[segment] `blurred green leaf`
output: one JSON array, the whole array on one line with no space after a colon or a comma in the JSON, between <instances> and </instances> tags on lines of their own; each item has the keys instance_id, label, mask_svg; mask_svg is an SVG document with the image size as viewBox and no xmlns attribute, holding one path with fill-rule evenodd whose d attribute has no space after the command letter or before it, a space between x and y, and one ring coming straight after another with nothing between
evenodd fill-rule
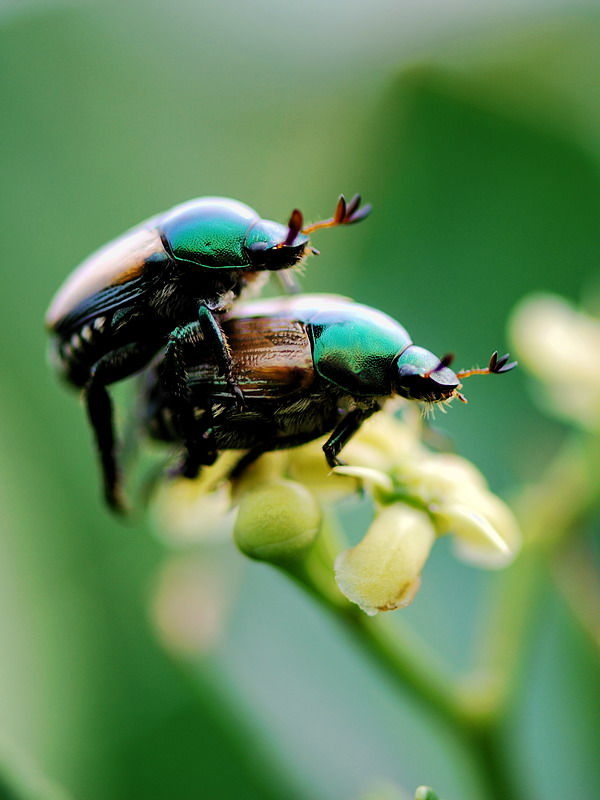
<instances>
[{"instance_id":1,"label":"blurred green leaf","mask_svg":"<svg viewBox=\"0 0 600 800\"><path fill-rule=\"evenodd\" d=\"M70 800L71 796L66 791L45 777L28 757L21 752L3 736L0 736L0 796L5 800Z\"/></svg>"}]
</instances>

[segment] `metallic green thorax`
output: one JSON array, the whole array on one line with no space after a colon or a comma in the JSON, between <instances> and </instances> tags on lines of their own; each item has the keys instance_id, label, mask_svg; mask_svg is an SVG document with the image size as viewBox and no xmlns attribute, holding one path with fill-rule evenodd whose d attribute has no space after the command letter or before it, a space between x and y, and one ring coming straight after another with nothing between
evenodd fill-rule
<instances>
[{"instance_id":1,"label":"metallic green thorax","mask_svg":"<svg viewBox=\"0 0 600 800\"><path fill-rule=\"evenodd\" d=\"M215 198L201 198L176 207L160 221L160 227L163 238L168 244L175 259L191 262L207 267L217 267L247 264L248 260L243 248L247 231L259 218L256 212L244 204L233 200L227 201Z\"/></svg>"},{"instance_id":2,"label":"metallic green thorax","mask_svg":"<svg viewBox=\"0 0 600 800\"><path fill-rule=\"evenodd\" d=\"M261 219L253 209L243 203L225 198L200 198L176 207L159 220L159 228L166 246L175 259L208 268L225 269L249 267L257 262L252 257L252 250L263 252L275 247L285 241L288 231L288 227L272 221ZM294 242L295 247L308 242L308 237L299 233Z\"/></svg>"},{"instance_id":3,"label":"metallic green thorax","mask_svg":"<svg viewBox=\"0 0 600 800\"><path fill-rule=\"evenodd\" d=\"M357 396L386 396L392 394L392 364L401 352L411 344L410 336L402 326L383 313L354 303L342 313L333 314L327 311L320 312L312 318L308 327L313 347L313 358L316 371L323 377Z\"/></svg>"}]
</instances>

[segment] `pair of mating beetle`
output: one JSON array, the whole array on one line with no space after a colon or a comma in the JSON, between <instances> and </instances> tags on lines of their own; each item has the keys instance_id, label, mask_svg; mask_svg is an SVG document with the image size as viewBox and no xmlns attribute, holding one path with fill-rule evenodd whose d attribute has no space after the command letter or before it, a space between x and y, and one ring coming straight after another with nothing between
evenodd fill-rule
<instances>
[{"instance_id":1,"label":"pair of mating beetle","mask_svg":"<svg viewBox=\"0 0 600 800\"><path fill-rule=\"evenodd\" d=\"M144 398L144 417L147 433L158 439L181 442L184 452L181 473L193 478L201 466L213 463L221 449L247 449L238 470L268 450L291 447L331 433L323 449L329 465L336 465L339 452L367 417L379 409L382 399L394 395L435 403L459 396L460 380L470 374L507 371L515 365L494 354L487 369L455 373L449 369L450 357L439 358L413 343L405 329L385 314L337 296L300 295L255 302L235 302L244 290L260 283L261 274L278 270L285 288L295 291L295 279L287 272L312 251L308 235L319 229L356 223L369 213L370 206L361 207L359 195L347 203L342 195L331 218L305 227L302 214L294 209L286 226L262 218L247 205L225 198L201 198L185 203L134 228L84 261L59 290L47 312L46 323L53 337L53 356L59 370L69 383L82 388L102 467L105 499L114 510L123 510L111 401L106 387L143 369L162 351L161 360L150 367Z\"/></svg>"}]
</instances>

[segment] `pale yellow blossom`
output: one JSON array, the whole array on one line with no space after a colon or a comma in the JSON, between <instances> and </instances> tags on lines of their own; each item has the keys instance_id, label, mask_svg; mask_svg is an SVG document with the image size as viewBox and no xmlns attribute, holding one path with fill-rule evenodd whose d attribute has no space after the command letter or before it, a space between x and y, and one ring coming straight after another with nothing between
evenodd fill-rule
<instances>
[{"instance_id":1,"label":"pale yellow blossom","mask_svg":"<svg viewBox=\"0 0 600 800\"><path fill-rule=\"evenodd\" d=\"M411 602L420 584L420 574L425 564L436 536L434 527L428 514L402 503L396 503L386 507L378 514L361 542L338 556L335 565L336 580L342 592L369 615L406 606Z\"/></svg>"},{"instance_id":2,"label":"pale yellow blossom","mask_svg":"<svg viewBox=\"0 0 600 800\"><path fill-rule=\"evenodd\" d=\"M562 297L548 294L538 294L524 299L515 309L510 325L510 332L521 363L542 383L536 390L536 394L553 413L585 427L596 430L600 429L600 372L597 367L600 356L600 319L587 314Z\"/></svg>"},{"instance_id":3,"label":"pale yellow blossom","mask_svg":"<svg viewBox=\"0 0 600 800\"><path fill-rule=\"evenodd\" d=\"M227 514L229 527L236 512L234 536L238 547L249 556L285 566L306 556L321 528L321 504L329 504L363 486L375 500L375 518L361 543L339 555L334 569L341 592L370 614L407 605L413 598L419 586L420 575L436 537L451 533L457 556L473 564L494 569L508 564L519 550L520 534L515 518L507 505L490 491L482 474L467 460L455 455L432 453L420 439L421 420L411 417L409 423L383 411L366 422L342 453L347 465L330 470L322 451L323 439L292 450L265 454L233 482L226 478L241 454L225 454L195 482L191 505L177 481L167 493L167 506L161 511L165 521L171 513L179 530L186 530L186 514L191 514L198 529L212 523L213 517Z\"/></svg>"}]
</instances>

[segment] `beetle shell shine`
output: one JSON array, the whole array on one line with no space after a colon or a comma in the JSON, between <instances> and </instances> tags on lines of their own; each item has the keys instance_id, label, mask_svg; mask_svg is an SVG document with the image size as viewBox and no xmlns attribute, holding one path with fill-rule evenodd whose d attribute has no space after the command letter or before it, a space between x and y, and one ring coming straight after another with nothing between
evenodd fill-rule
<instances>
[{"instance_id":1,"label":"beetle shell shine","mask_svg":"<svg viewBox=\"0 0 600 800\"><path fill-rule=\"evenodd\" d=\"M143 227L138 226L102 247L82 262L67 279L53 299L47 312L45 320L48 328L53 329L61 319L86 298L107 287L120 284L132 279L141 273L148 258L157 254L166 255L158 230L145 223Z\"/></svg>"},{"instance_id":2,"label":"beetle shell shine","mask_svg":"<svg viewBox=\"0 0 600 800\"><path fill-rule=\"evenodd\" d=\"M244 266L249 264L247 255L244 251L244 244L248 231L260 218L257 212L245 204L228 198L216 197L202 197L180 204L162 216L160 220L160 227L174 259L195 263L205 267Z\"/></svg>"}]
</instances>

